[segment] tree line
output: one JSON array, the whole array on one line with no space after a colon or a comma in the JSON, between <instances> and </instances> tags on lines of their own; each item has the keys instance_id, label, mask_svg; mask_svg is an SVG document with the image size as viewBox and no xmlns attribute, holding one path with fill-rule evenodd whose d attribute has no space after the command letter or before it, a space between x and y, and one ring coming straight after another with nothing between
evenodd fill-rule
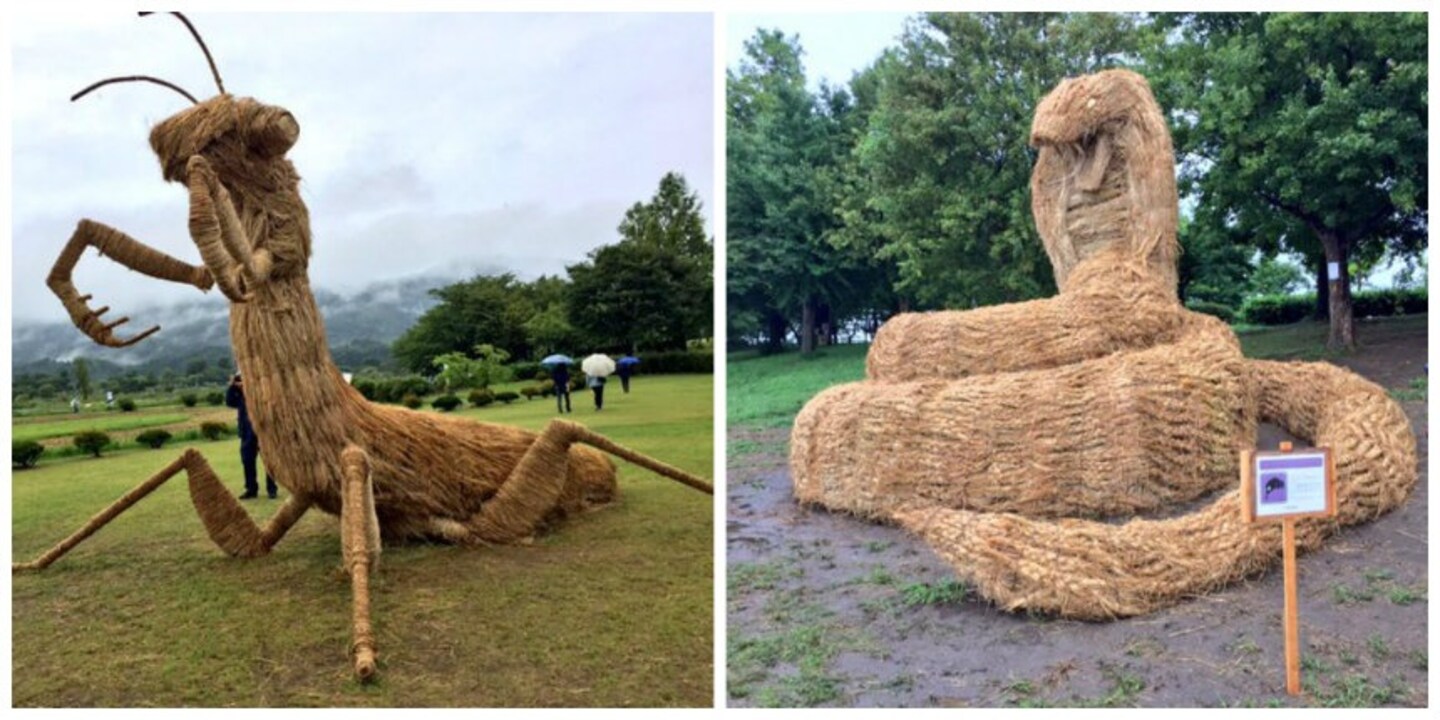
<instances>
[{"instance_id":1,"label":"tree line","mask_svg":"<svg viewBox=\"0 0 1440 720\"><path fill-rule=\"evenodd\" d=\"M512 274L482 275L430 291L440 301L392 344L391 351L400 365L414 372L431 375L435 358L454 352L474 356L480 346L502 351L513 361L536 361L551 353L588 354L593 351L630 352L684 349L687 342L712 335L713 243L705 233L700 201L680 174L665 174L652 198L628 208L617 229L620 241L592 250L584 261L566 267L566 276L544 276L524 282Z\"/></svg>"},{"instance_id":2,"label":"tree line","mask_svg":"<svg viewBox=\"0 0 1440 720\"><path fill-rule=\"evenodd\" d=\"M762 30L746 43L744 56L727 74L727 196L728 336L733 347L757 344L776 350L794 336L803 352L848 335L871 334L892 313L913 310L972 307L1051 295L1056 287L1030 212L1029 177L1037 154L1027 142L1037 101L1065 77L1125 66L1146 75L1171 124L1182 203L1181 298L1193 306L1237 307L1247 294L1291 290L1313 277L1318 292L1316 315L1331 319L1331 347L1354 347L1351 279L1390 257L1422 266L1427 226L1426 17L1417 13L1250 14L928 13L909 18L899 39L845 84L808 88L799 38ZM1279 258L1303 257L1303 270Z\"/></svg>"}]
</instances>

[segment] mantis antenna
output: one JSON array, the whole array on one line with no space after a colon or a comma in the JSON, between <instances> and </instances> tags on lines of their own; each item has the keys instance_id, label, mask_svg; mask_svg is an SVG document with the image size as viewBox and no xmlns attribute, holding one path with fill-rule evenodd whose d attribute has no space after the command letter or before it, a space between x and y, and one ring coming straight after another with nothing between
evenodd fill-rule
<instances>
[{"instance_id":1,"label":"mantis antenna","mask_svg":"<svg viewBox=\"0 0 1440 720\"><path fill-rule=\"evenodd\" d=\"M142 81L150 82L164 86L176 91L187 98L194 104L199 104L198 100L188 92L173 83L151 76L137 75L133 76L115 77L106 79L93 83L70 97L72 102L77 100L94 90L106 85L116 83Z\"/></svg>"},{"instance_id":2,"label":"mantis antenna","mask_svg":"<svg viewBox=\"0 0 1440 720\"><path fill-rule=\"evenodd\" d=\"M185 25L199 45L206 58L220 94L225 94L225 89L215 62L206 44L193 24L181 12L170 12ZM153 12L142 11L137 14L142 17L153 14Z\"/></svg>"}]
</instances>

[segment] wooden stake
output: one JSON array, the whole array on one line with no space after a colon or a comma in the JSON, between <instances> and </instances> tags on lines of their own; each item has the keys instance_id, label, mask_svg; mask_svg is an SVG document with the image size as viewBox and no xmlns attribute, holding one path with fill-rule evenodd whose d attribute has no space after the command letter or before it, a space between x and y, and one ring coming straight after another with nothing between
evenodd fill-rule
<instances>
[{"instance_id":1,"label":"wooden stake","mask_svg":"<svg viewBox=\"0 0 1440 720\"><path fill-rule=\"evenodd\" d=\"M1284 588L1285 594L1284 623L1287 690L1291 696L1301 695L1299 634L1298 625L1298 577L1296 557L1295 520L1288 518L1283 519Z\"/></svg>"}]
</instances>

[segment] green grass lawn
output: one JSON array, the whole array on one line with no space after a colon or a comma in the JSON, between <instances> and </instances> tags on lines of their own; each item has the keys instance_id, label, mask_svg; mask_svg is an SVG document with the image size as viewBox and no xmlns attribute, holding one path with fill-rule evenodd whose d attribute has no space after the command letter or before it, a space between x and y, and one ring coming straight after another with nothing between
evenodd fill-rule
<instances>
[{"instance_id":1,"label":"green grass lawn","mask_svg":"<svg viewBox=\"0 0 1440 720\"><path fill-rule=\"evenodd\" d=\"M98 430L107 433L142 429L185 422L189 416L180 408L163 409L128 413L114 412L90 412L37 418L32 421L17 422L13 426L13 441L40 440L72 436L85 430Z\"/></svg>"},{"instance_id":2,"label":"green grass lawn","mask_svg":"<svg viewBox=\"0 0 1440 720\"><path fill-rule=\"evenodd\" d=\"M419 544L385 547L371 594L381 661L379 681L364 687L353 679L348 658L350 586L340 573L337 519L312 510L267 557L244 561L227 557L210 542L178 477L43 572L12 576L12 693L16 706L708 706L712 703L713 572L711 498L621 462L621 502L576 519L528 547L467 548ZM39 468L13 473L13 556L28 560L65 536L100 509L177 456L183 445L154 450L128 450L101 458L42 459ZM594 413L587 394L576 393L574 418L635 449L708 478L712 476L712 376L640 376L628 396L608 387L605 411ZM463 415L538 429L553 416L553 398L459 412ZM196 443L229 486L241 487L237 441ZM261 523L280 503L261 499L246 505Z\"/></svg>"},{"instance_id":3,"label":"green grass lawn","mask_svg":"<svg viewBox=\"0 0 1440 720\"><path fill-rule=\"evenodd\" d=\"M1245 355L1252 358L1282 360L1319 360L1334 357L1325 347L1328 331L1328 323L1305 321L1284 326L1242 329L1237 333ZM1427 332L1428 314L1378 318L1356 323L1357 340L1363 344L1367 337L1390 336L1417 333L1423 335Z\"/></svg>"},{"instance_id":4,"label":"green grass lawn","mask_svg":"<svg viewBox=\"0 0 1440 720\"><path fill-rule=\"evenodd\" d=\"M729 426L779 427L791 425L794 417L808 400L822 390L832 385L864 379L867 345L827 346L807 356L794 352L759 357L751 353L734 353L727 358L727 416Z\"/></svg>"}]
</instances>

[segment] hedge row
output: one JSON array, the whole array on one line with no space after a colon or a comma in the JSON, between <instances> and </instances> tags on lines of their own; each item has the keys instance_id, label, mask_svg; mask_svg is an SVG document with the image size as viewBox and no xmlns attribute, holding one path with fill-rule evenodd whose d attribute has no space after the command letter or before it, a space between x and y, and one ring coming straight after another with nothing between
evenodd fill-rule
<instances>
[{"instance_id":1,"label":"hedge row","mask_svg":"<svg viewBox=\"0 0 1440 720\"><path fill-rule=\"evenodd\" d=\"M1316 295L1312 293L1293 295L1270 295L1253 297L1246 300L1239 312L1239 318L1248 324L1263 325L1278 325L1298 322L1312 316L1316 302ZM1357 318L1420 314L1427 312L1428 294L1425 288L1405 289L1366 290L1352 294L1354 314Z\"/></svg>"}]
</instances>

